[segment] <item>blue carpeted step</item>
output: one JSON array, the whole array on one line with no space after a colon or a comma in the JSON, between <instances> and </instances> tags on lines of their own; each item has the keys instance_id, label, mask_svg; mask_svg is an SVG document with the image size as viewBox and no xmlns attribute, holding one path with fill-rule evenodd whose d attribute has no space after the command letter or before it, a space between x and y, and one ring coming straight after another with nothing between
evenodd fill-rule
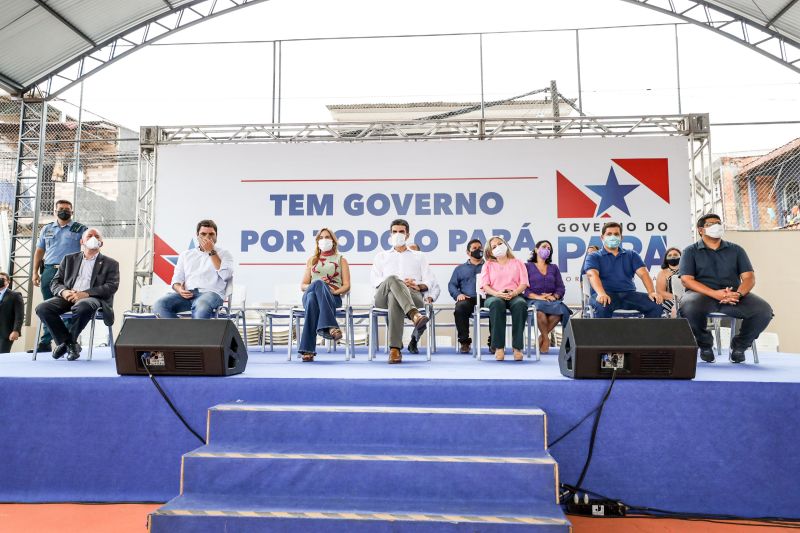
<instances>
[{"instance_id":1,"label":"blue carpeted step","mask_svg":"<svg viewBox=\"0 0 800 533\"><path fill-rule=\"evenodd\" d=\"M222 495L253 494L294 496L301 499L310 493L324 497L371 498L392 498L415 501L430 499L457 502L485 501L511 494L520 502L529 505L544 503L556 505L557 464L546 452L525 456L398 455L293 453L221 451L217 446L200 448L183 456L182 493L213 493Z\"/></svg>"},{"instance_id":2,"label":"blue carpeted step","mask_svg":"<svg viewBox=\"0 0 800 533\"><path fill-rule=\"evenodd\" d=\"M331 445L344 450L349 446L367 446L392 452L411 453L418 449L437 450L442 454L485 454L497 449L509 450L513 453L526 453L544 450L546 439L546 421L544 412L539 409L503 409L367 406L264 405L240 403L218 405L209 410L208 431L208 442L215 444L257 445L263 449L289 450L306 447L311 442L319 450Z\"/></svg>"},{"instance_id":3,"label":"blue carpeted step","mask_svg":"<svg viewBox=\"0 0 800 533\"><path fill-rule=\"evenodd\" d=\"M150 516L151 533L202 533L303 532L307 531L333 533L362 532L491 532L514 531L569 532L569 524L558 506L550 505L527 506L511 498L477 504L455 504L423 499L411 502L371 497L367 499L321 498L312 494L303 498L280 496L267 497L249 496L184 495L173 500Z\"/></svg>"}]
</instances>

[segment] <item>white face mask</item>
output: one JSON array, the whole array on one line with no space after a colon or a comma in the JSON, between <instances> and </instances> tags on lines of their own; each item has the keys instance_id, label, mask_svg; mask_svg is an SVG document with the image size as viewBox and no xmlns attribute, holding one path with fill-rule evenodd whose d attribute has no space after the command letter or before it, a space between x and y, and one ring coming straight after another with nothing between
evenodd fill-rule
<instances>
[{"instance_id":1,"label":"white face mask","mask_svg":"<svg viewBox=\"0 0 800 533\"><path fill-rule=\"evenodd\" d=\"M100 248L102 243L101 242L101 241L94 236L91 236L84 244L84 245L87 249L91 250L95 250Z\"/></svg>"},{"instance_id":2,"label":"white face mask","mask_svg":"<svg viewBox=\"0 0 800 533\"><path fill-rule=\"evenodd\" d=\"M720 224L714 224L710 226L705 228L705 234L711 238L717 239L721 238L724 234L724 227Z\"/></svg>"},{"instance_id":3,"label":"white face mask","mask_svg":"<svg viewBox=\"0 0 800 533\"><path fill-rule=\"evenodd\" d=\"M497 258L501 257L505 257L507 253L507 246L504 244L499 244L492 249L493 255Z\"/></svg>"},{"instance_id":4,"label":"white face mask","mask_svg":"<svg viewBox=\"0 0 800 533\"><path fill-rule=\"evenodd\" d=\"M323 238L318 241L318 243L319 249L323 252L327 252L331 250L333 247L333 239Z\"/></svg>"},{"instance_id":5,"label":"white face mask","mask_svg":"<svg viewBox=\"0 0 800 533\"><path fill-rule=\"evenodd\" d=\"M404 246L406 242L406 238L405 234L401 233L392 233L390 241L392 245L395 248Z\"/></svg>"}]
</instances>

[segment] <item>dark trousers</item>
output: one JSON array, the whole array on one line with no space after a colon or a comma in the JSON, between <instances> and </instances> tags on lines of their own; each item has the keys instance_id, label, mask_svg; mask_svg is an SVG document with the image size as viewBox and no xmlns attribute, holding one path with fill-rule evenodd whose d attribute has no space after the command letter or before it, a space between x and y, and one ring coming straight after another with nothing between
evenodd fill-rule
<instances>
[{"instance_id":1,"label":"dark trousers","mask_svg":"<svg viewBox=\"0 0 800 533\"><path fill-rule=\"evenodd\" d=\"M595 318L611 318L614 311L619 309L626 310L636 310L640 312L647 318L658 318L663 316L664 309L661 305L654 302L644 293L633 291L627 291L623 292L607 292L611 299L610 305L600 305L596 300L596 295L592 295L590 302L594 310Z\"/></svg>"},{"instance_id":2,"label":"dark trousers","mask_svg":"<svg viewBox=\"0 0 800 533\"><path fill-rule=\"evenodd\" d=\"M461 343L471 343L472 341L470 334L469 322L474 313L477 300L475 297L470 297L461 301L455 301L454 320L456 326L458 342ZM484 303L483 299L481 299L481 305L485 304Z\"/></svg>"},{"instance_id":3,"label":"dark trousers","mask_svg":"<svg viewBox=\"0 0 800 533\"><path fill-rule=\"evenodd\" d=\"M0 340L0 353L10 353L13 342L11 341L6 337L6 338Z\"/></svg>"},{"instance_id":4,"label":"dark trousers","mask_svg":"<svg viewBox=\"0 0 800 533\"><path fill-rule=\"evenodd\" d=\"M707 319L709 314L713 312L722 313L732 318L743 319L742 325L735 337L731 339L731 348L744 350L750 347L754 341L767 326L773 317L773 311L770 305L763 299L752 293L747 294L735 305L722 304L714 298L695 292L687 291L680 301L679 310L679 315L687 319L694 334L697 343L700 348L711 348L713 344L713 337L707 328Z\"/></svg>"},{"instance_id":5,"label":"dark trousers","mask_svg":"<svg viewBox=\"0 0 800 533\"><path fill-rule=\"evenodd\" d=\"M498 349L505 348L506 324L506 311L510 310L512 322L512 349L521 350L524 348L524 337L525 327L527 323L528 303L523 297L517 296L508 301L494 296L487 297L486 304L490 311L490 317L491 349Z\"/></svg>"},{"instance_id":6,"label":"dark trousers","mask_svg":"<svg viewBox=\"0 0 800 533\"><path fill-rule=\"evenodd\" d=\"M57 264L45 265L41 278L40 287L44 302L54 297L51 291L51 283L57 271ZM50 330L45 323L43 326L43 332L38 344L50 345L52 337ZM69 320L66 321L66 326L69 327Z\"/></svg>"},{"instance_id":7,"label":"dark trousers","mask_svg":"<svg viewBox=\"0 0 800 533\"><path fill-rule=\"evenodd\" d=\"M45 326L49 328L57 344L75 342L84 328L95 315L97 311L101 306L101 302L96 298L91 297L82 299L74 304L57 295L40 304L36 308L36 313ZM69 311L73 313L73 317L70 323L69 327L63 323L59 315Z\"/></svg>"},{"instance_id":8,"label":"dark trousers","mask_svg":"<svg viewBox=\"0 0 800 533\"><path fill-rule=\"evenodd\" d=\"M332 294L328 286L322 280L315 280L308 287L303 296L302 300L305 313L305 318L298 351L305 353L316 353L316 340L318 333L325 338L331 338L327 332L328 328L339 328L336 318L336 309L343 304L340 296Z\"/></svg>"}]
</instances>

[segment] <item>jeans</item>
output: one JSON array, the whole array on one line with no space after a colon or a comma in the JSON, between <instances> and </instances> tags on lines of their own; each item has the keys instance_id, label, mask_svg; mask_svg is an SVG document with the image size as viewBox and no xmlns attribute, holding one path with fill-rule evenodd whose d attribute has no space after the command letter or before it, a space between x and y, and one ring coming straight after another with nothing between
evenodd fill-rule
<instances>
[{"instance_id":1,"label":"jeans","mask_svg":"<svg viewBox=\"0 0 800 533\"><path fill-rule=\"evenodd\" d=\"M53 337L58 344L76 342L81 332L93 317L101 306L101 302L96 298L90 297L82 299L74 304L58 296L49 299L36 307L36 312L43 324L49 327ZM73 317L68 328L61 319L60 315L69 311L73 312Z\"/></svg>"},{"instance_id":2,"label":"jeans","mask_svg":"<svg viewBox=\"0 0 800 533\"><path fill-rule=\"evenodd\" d=\"M322 280L315 280L308 287L303 296L302 302L305 312L305 318L299 346L299 353L316 353L316 338L319 333L325 338L331 338L327 332L328 328L339 328L336 318L336 309L342 305L342 300L340 296L332 294L328 286Z\"/></svg>"},{"instance_id":3,"label":"jeans","mask_svg":"<svg viewBox=\"0 0 800 533\"><path fill-rule=\"evenodd\" d=\"M619 309L640 311L647 318L659 318L663 316L664 309L661 305L654 302L644 293L633 291L627 291L623 292L606 292L611 299L610 305L600 305L596 300L596 295L592 295L590 299L590 304L594 310L595 318L611 318L614 311Z\"/></svg>"},{"instance_id":4,"label":"jeans","mask_svg":"<svg viewBox=\"0 0 800 533\"><path fill-rule=\"evenodd\" d=\"M224 299L214 292L201 292L197 289L193 289L193 298L186 299L176 292L166 295L156 301L153 307L153 311L159 318L177 318L177 313L191 310L193 319L207 319L211 318L215 310L222 305Z\"/></svg>"},{"instance_id":5,"label":"jeans","mask_svg":"<svg viewBox=\"0 0 800 533\"><path fill-rule=\"evenodd\" d=\"M512 348L516 350L522 350L524 347L524 333L527 322L528 304L524 297L517 296L508 301L491 295L486 301L486 305L490 311L490 319L491 349L496 350L505 348L506 324L506 313L507 309L511 311L512 325Z\"/></svg>"},{"instance_id":6,"label":"jeans","mask_svg":"<svg viewBox=\"0 0 800 533\"><path fill-rule=\"evenodd\" d=\"M767 326L773 317L773 311L770 305L763 299L752 293L742 297L737 305L722 304L714 298L692 291L687 291L680 301L679 310L679 315L687 319L700 348L711 348L713 344L713 337L707 328L707 319L709 314L713 312L722 313L734 319L743 319L742 326L735 337L731 339L731 348L744 350L750 347L754 341Z\"/></svg>"}]
</instances>

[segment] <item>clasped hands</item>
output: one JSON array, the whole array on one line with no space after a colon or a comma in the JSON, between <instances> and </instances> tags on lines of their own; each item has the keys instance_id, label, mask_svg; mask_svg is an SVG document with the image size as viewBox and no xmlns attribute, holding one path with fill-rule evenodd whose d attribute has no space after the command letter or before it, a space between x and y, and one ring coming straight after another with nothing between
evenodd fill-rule
<instances>
[{"instance_id":1,"label":"clasped hands","mask_svg":"<svg viewBox=\"0 0 800 533\"><path fill-rule=\"evenodd\" d=\"M71 303L75 303L80 300L89 297L88 293L84 291L76 291L68 289L61 292L61 297Z\"/></svg>"},{"instance_id":2,"label":"clasped hands","mask_svg":"<svg viewBox=\"0 0 800 533\"><path fill-rule=\"evenodd\" d=\"M554 301L559 300L557 296L551 293L544 293L537 295L534 293L530 293L528 297L530 298L528 299L537 299L547 301Z\"/></svg>"},{"instance_id":3,"label":"clasped hands","mask_svg":"<svg viewBox=\"0 0 800 533\"><path fill-rule=\"evenodd\" d=\"M722 304L732 305L736 305L739 303L741 296L737 291L733 291L731 287L728 287L714 291L714 298L718 300Z\"/></svg>"}]
</instances>

